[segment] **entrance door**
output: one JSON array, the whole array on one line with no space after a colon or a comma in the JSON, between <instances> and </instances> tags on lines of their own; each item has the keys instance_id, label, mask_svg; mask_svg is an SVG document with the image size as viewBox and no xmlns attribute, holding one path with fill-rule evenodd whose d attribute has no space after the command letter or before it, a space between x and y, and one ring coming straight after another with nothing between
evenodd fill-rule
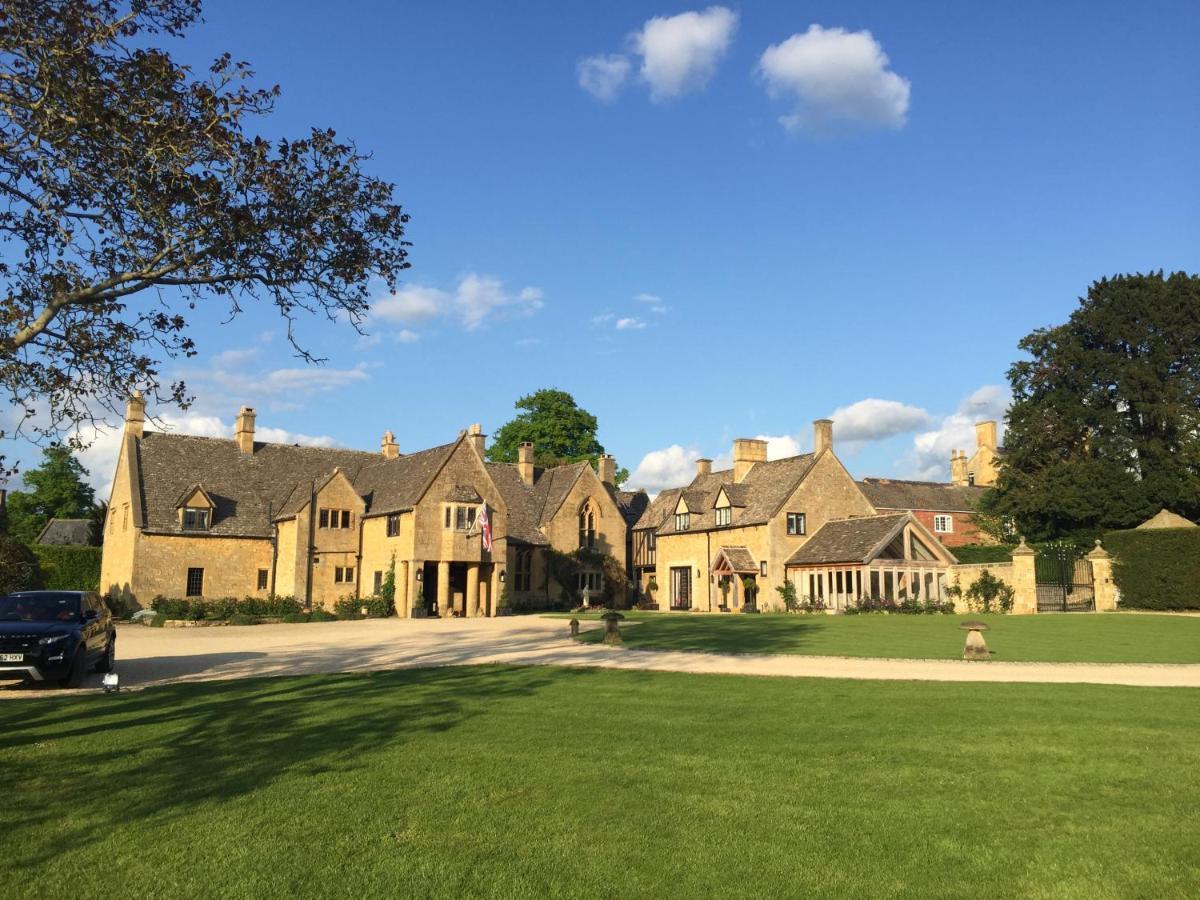
<instances>
[{"instance_id":1,"label":"entrance door","mask_svg":"<svg viewBox=\"0 0 1200 900\"><path fill-rule=\"evenodd\" d=\"M672 609L681 610L691 609L692 599L692 591L691 568L687 567L672 567L671 572L671 596L670 601Z\"/></svg>"},{"instance_id":2,"label":"entrance door","mask_svg":"<svg viewBox=\"0 0 1200 900\"><path fill-rule=\"evenodd\" d=\"M423 578L422 583L424 604L427 616L433 616L438 614L437 606L438 586L438 566L436 562L425 562L423 568Z\"/></svg>"}]
</instances>

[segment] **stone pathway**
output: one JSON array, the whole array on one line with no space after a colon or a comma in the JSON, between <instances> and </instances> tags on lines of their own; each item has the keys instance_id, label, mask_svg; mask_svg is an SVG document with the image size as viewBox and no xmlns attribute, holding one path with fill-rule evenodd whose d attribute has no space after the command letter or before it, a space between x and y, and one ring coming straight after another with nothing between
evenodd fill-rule
<instances>
[{"instance_id":1,"label":"stone pathway","mask_svg":"<svg viewBox=\"0 0 1200 900\"><path fill-rule=\"evenodd\" d=\"M241 627L154 629L130 625L119 628L117 669L123 689L183 681L491 663L564 666L765 676L972 682L1080 683L1141 686L1200 687L1200 665L1038 663L884 659L782 655L742 655L623 649L580 643L569 639L567 620L521 616L495 619L394 620ZM0 697L23 697L64 693L11 682L0 682ZM101 676L89 675L84 688L98 688ZM584 628L601 627L599 622L584 622Z\"/></svg>"}]
</instances>

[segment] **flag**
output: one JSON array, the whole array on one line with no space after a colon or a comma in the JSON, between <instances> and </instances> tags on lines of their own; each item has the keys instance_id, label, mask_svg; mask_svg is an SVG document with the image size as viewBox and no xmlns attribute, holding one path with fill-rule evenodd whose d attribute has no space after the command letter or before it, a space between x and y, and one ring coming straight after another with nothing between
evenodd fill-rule
<instances>
[{"instance_id":1,"label":"flag","mask_svg":"<svg viewBox=\"0 0 1200 900\"><path fill-rule=\"evenodd\" d=\"M478 520L478 524L480 528L482 544L483 549L490 553L492 549L492 533L487 503L484 503Z\"/></svg>"}]
</instances>

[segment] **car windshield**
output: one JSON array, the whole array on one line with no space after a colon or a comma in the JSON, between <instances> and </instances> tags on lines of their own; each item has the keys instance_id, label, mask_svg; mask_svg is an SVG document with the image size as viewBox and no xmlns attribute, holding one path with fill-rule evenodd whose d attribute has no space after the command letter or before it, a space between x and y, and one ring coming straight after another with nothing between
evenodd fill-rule
<instances>
[{"instance_id":1,"label":"car windshield","mask_svg":"<svg viewBox=\"0 0 1200 900\"><path fill-rule=\"evenodd\" d=\"M0 597L0 621L51 622L78 622L80 618L80 599L78 595L66 593L43 593L39 594L16 594Z\"/></svg>"}]
</instances>

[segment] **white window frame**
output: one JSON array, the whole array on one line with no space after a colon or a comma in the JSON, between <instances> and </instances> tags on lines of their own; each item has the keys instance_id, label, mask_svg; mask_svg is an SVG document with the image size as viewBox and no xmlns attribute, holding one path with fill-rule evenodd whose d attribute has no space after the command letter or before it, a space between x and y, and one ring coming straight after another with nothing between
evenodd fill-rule
<instances>
[{"instance_id":1,"label":"white window frame","mask_svg":"<svg viewBox=\"0 0 1200 900\"><path fill-rule=\"evenodd\" d=\"M806 533L806 513L800 512L789 512L787 515L787 534L790 536L804 536Z\"/></svg>"},{"instance_id":2,"label":"white window frame","mask_svg":"<svg viewBox=\"0 0 1200 900\"><path fill-rule=\"evenodd\" d=\"M715 522L716 526L731 525L732 521L732 507L717 507L715 510Z\"/></svg>"},{"instance_id":3,"label":"white window frame","mask_svg":"<svg viewBox=\"0 0 1200 900\"><path fill-rule=\"evenodd\" d=\"M944 534L949 534L953 533L953 516L946 514L939 514L934 516L933 524L935 533Z\"/></svg>"},{"instance_id":4,"label":"white window frame","mask_svg":"<svg viewBox=\"0 0 1200 900\"><path fill-rule=\"evenodd\" d=\"M675 513L675 531L686 531L690 529L690 513Z\"/></svg>"}]
</instances>

